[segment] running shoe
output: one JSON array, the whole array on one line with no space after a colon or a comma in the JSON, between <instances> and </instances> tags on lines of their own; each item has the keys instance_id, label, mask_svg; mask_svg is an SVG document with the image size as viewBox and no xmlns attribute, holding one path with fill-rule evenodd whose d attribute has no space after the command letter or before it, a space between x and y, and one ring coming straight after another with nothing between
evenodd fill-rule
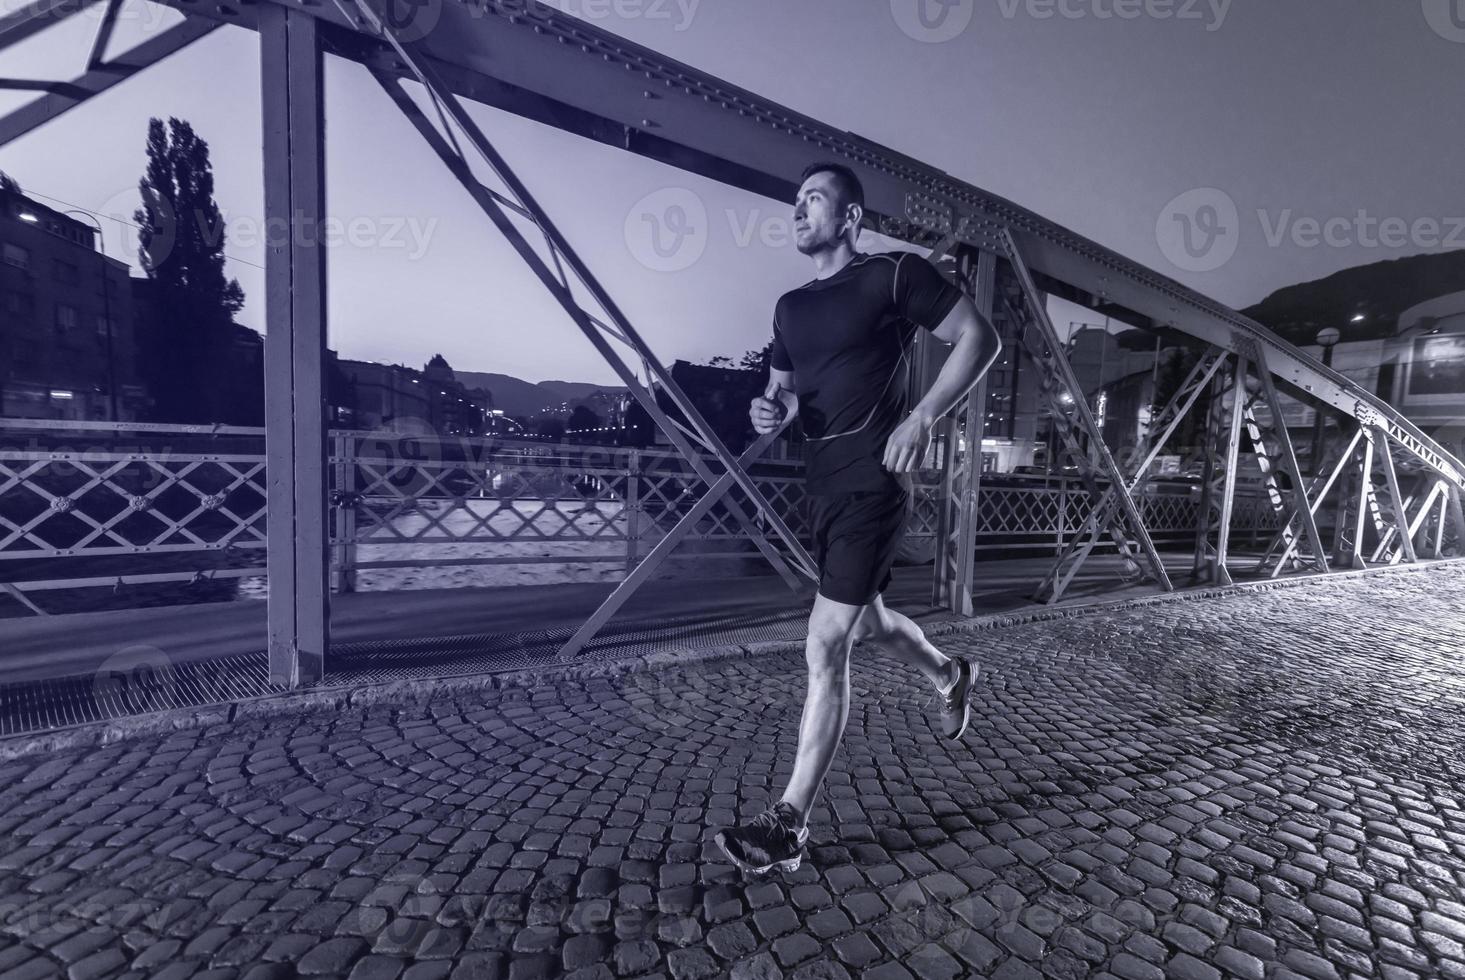
<instances>
[{"instance_id":1,"label":"running shoe","mask_svg":"<svg viewBox=\"0 0 1465 980\"><path fill-rule=\"evenodd\" d=\"M937 690L941 703L939 712L943 734L950 740L958 740L967 728L971 709L969 697L979 674L979 667L967 657L955 657L955 661L958 666L958 675L950 690Z\"/></svg>"},{"instance_id":2,"label":"running shoe","mask_svg":"<svg viewBox=\"0 0 1465 980\"><path fill-rule=\"evenodd\" d=\"M784 801L780 801L755 817L746 825L720 831L715 835L715 841L732 862L745 871L755 874L763 874L776 867L785 872L796 871L800 864L802 847L808 837L808 827L800 828L796 808Z\"/></svg>"}]
</instances>

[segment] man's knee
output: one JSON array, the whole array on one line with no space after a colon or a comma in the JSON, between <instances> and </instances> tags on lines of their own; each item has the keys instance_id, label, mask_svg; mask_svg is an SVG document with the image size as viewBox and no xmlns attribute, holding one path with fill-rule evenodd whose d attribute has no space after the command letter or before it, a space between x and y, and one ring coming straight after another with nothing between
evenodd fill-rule
<instances>
[{"instance_id":1,"label":"man's knee","mask_svg":"<svg viewBox=\"0 0 1465 980\"><path fill-rule=\"evenodd\" d=\"M806 657L810 669L831 671L843 669L847 665L849 653L859 615L841 604L817 603L809 621Z\"/></svg>"},{"instance_id":2,"label":"man's knee","mask_svg":"<svg viewBox=\"0 0 1465 980\"><path fill-rule=\"evenodd\" d=\"M854 624L853 637L855 641L879 642L889 637L894 630L894 624L889 611L877 605L866 606L864 612Z\"/></svg>"}]
</instances>

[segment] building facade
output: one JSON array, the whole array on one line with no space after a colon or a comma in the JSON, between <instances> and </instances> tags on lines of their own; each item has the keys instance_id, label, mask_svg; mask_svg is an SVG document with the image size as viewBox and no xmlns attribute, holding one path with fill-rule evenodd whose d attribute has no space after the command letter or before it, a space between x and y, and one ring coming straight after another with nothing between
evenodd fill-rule
<instances>
[{"instance_id":1,"label":"building facade","mask_svg":"<svg viewBox=\"0 0 1465 980\"><path fill-rule=\"evenodd\" d=\"M106 256L99 247L95 228L89 223L36 202L13 188L0 187L0 365L0 415L23 418L134 421L146 406L146 394L137 377L133 305L128 264Z\"/></svg>"}]
</instances>

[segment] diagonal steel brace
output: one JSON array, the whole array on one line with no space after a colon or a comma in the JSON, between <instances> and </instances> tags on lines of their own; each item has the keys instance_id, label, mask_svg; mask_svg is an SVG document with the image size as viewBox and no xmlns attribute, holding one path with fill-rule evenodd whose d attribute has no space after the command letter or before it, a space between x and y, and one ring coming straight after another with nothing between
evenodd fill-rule
<instances>
[{"instance_id":1,"label":"diagonal steel brace","mask_svg":"<svg viewBox=\"0 0 1465 980\"><path fill-rule=\"evenodd\" d=\"M185 14L185 19L111 59L107 63L90 68L70 81L36 83L10 79L9 88L42 88L46 94L14 109L0 118L0 148L96 96L223 26L223 22ZM24 33L29 24L21 24L14 29L16 38Z\"/></svg>"},{"instance_id":2,"label":"diagonal steel brace","mask_svg":"<svg viewBox=\"0 0 1465 980\"><path fill-rule=\"evenodd\" d=\"M1173 585L1133 499L1093 417L1080 386L1066 357L1062 356L1062 347L1029 269L1022 256L1011 230L1004 227L1002 234L1007 256L1017 276L1032 316L1044 339L1054 353L1053 363L1062 382L1074 396L1075 407L1081 427L1089 435L1091 451L1097 458L1098 468L1116 491L1125 522L1137 540L1153 575L1165 591L1173 591ZM1094 506L1098 504L1097 496L1091 488ZM1116 537L1123 540L1124 534L1116 533Z\"/></svg>"},{"instance_id":3,"label":"diagonal steel brace","mask_svg":"<svg viewBox=\"0 0 1465 980\"><path fill-rule=\"evenodd\" d=\"M1313 509L1307 499L1306 489L1287 428L1279 396L1261 344L1246 338L1237 337L1238 346L1248 348L1245 352L1254 365L1272 417L1273 432L1281 450L1281 465L1291 484L1295 511L1301 521L1302 530L1313 551L1313 560L1318 571L1325 572L1329 570L1323 542L1315 521ZM1239 388L1237 405L1239 410L1244 404L1244 391ZM1265 451L1264 445L1257 445L1258 454Z\"/></svg>"},{"instance_id":4,"label":"diagonal steel brace","mask_svg":"<svg viewBox=\"0 0 1465 980\"><path fill-rule=\"evenodd\" d=\"M1219 348L1211 347L1194 366L1159 416L1158 435L1151 441L1149 449L1128 481L1129 492L1133 495L1160 453L1225 362L1226 354ZM1039 589L1040 594L1052 594L1056 599L1064 593L1098 543L1105 529L1112 522L1113 510L1119 503L1115 488L1111 486L1097 506L1091 509L1082 526L1050 570Z\"/></svg>"},{"instance_id":5,"label":"diagonal steel brace","mask_svg":"<svg viewBox=\"0 0 1465 980\"><path fill-rule=\"evenodd\" d=\"M401 78L373 68L373 75L407 118L412 121L439 156L520 253L546 287L626 383L629 390L660 425L704 484L713 485L716 477L650 393L644 389L567 289L471 172L466 161L454 151L401 86ZM810 578L812 565L795 536L759 495L750 478L741 473L733 476L793 550L798 570ZM702 439L725 466L733 462L726 448L718 441L690 403L663 370L657 380L702 432ZM792 589L800 584L781 554L770 545L741 507L730 503L727 507ZM471 120L464 116L457 120L476 147L492 155L491 165L504 167L499 173L531 214L537 213L536 205L521 189ZM637 335L610 300L595 287L596 297L649 364L659 368ZM552 245L561 252L568 248L541 212L538 219ZM589 276L572 253L565 252L565 259L583 280Z\"/></svg>"},{"instance_id":6,"label":"diagonal steel brace","mask_svg":"<svg viewBox=\"0 0 1465 980\"><path fill-rule=\"evenodd\" d=\"M813 563L792 531L763 499L752 480L742 470L663 367L659 365L637 333L537 205L425 59L416 54L416 45L398 41L362 0L357 5L374 20L438 104L444 107L472 144L535 219L559 261L561 256L619 328L619 336L636 348L648 370L697 429L707 445L790 548L806 576L812 578ZM544 283L654 419L658 421L698 476L709 485L715 482L713 474L666 414L599 334L594 322L509 220L490 193L472 175L464 158L455 153L402 89L398 79L383 72L373 73L402 111L413 122ZM780 554L771 546L739 506L729 503L728 508L791 587L798 587Z\"/></svg>"}]
</instances>

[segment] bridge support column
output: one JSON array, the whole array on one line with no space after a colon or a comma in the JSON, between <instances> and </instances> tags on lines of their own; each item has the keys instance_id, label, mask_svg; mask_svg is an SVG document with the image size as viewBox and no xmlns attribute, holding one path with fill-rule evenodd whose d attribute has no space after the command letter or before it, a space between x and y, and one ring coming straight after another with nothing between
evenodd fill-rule
<instances>
[{"instance_id":1,"label":"bridge support column","mask_svg":"<svg viewBox=\"0 0 1465 980\"><path fill-rule=\"evenodd\" d=\"M1361 429L1362 438L1355 453L1349 483L1343 489L1338 506L1334 563L1337 567L1360 569L1367 567L1362 552L1372 484L1372 464L1374 452L1374 435L1365 424Z\"/></svg>"},{"instance_id":2,"label":"bridge support column","mask_svg":"<svg viewBox=\"0 0 1465 980\"><path fill-rule=\"evenodd\" d=\"M1193 577L1217 585L1231 585L1233 581L1226 566L1244 410L1246 364L1242 358L1237 357L1228 376L1218 377L1213 386L1208 409L1205 439L1206 460L1203 477Z\"/></svg>"},{"instance_id":3,"label":"bridge support column","mask_svg":"<svg viewBox=\"0 0 1465 980\"><path fill-rule=\"evenodd\" d=\"M329 589L326 413L323 381L326 343L325 250L318 230L325 205L323 72L315 16L269 2L258 7L261 53L265 226L284 230L267 241L265 374L269 596L267 616L269 674L272 682L298 687L320 679L329 642Z\"/></svg>"},{"instance_id":4,"label":"bridge support column","mask_svg":"<svg viewBox=\"0 0 1465 980\"><path fill-rule=\"evenodd\" d=\"M972 597L976 525L981 485L981 447L984 430L987 385L985 375L943 423L949 434L943 460L933 576L932 605L966 617L974 614ZM997 256L991 251L963 249L960 253L962 288L987 319L994 317ZM963 431L966 444L964 452L960 447Z\"/></svg>"}]
</instances>

